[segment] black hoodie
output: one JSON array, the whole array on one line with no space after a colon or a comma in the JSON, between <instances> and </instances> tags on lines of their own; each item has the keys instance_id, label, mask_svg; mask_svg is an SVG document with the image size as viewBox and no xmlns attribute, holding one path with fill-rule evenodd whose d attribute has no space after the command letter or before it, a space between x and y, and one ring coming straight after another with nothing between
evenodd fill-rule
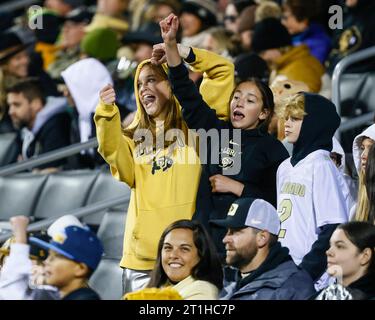
<instances>
[{"instance_id":1,"label":"black hoodie","mask_svg":"<svg viewBox=\"0 0 375 320\"><path fill-rule=\"evenodd\" d=\"M340 124L341 120L337 113L335 105L331 101L320 95L311 93L303 93L305 100L305 113L308 113L304 117L299 137L297 141L294 145L291 160L291 164L294 166L301 160L311 153L317 150L323 150L332 151L332 139L336 130L337 130Z\"/></svg>"},{"instance_id":2,"label":"black hoodie","mask_svg":"<svg viewBox=\"0 0 375 320\"><path fill-rule=\"evenodd\" d=\"M339 126L341 120L336 111L335 105L331 101L320 95L312 93L303 93L305 100L304 106L306 115L304 116L299 137L293 147L292 155L290 162L294 167L300 161L313 152L319 150L332 151L332 139L336 130ZM314 281L319 279L326 269L326 257L325 252L329 247L329 240L333 232L336 228L338 224L328 224L321 227L318 238L313 244L309 253L305 255L301 263L301 267L308 271Z\"/></svg>"},{"instance_id":3,"label":"black hoodie","mask_svg":"<svg viewBox=\"0 0 375 320\"><path fill-rule=\"evenodd\" d=\"M212 193L209 177L220 174L245 184L241 197L262 198L276 206L276 174L279 164L288 157L288 153L282 143L271 136L264 130L260 128L248 130L237 130L241 135L241 145L234 143L237 141L231 122L219 120L214 110L206 104L195 85L189 78L187 68L182 63L178 66L169 68L169 75L173 92L181 105L184 119L190 129L203 129L207 131L217 129L220 135L227 128L230 142L228 146L222 145L223 141L220 136L220 145L215 145L212 139L208 140L207 164L203 166L197 197L195 214L193 218L200 221L210 232L222 258L225 258L225 249L222 240L225 234L226 229L208 225L209 220L226 218L230 206L238 197L231 193ZM215 150L220 151L220 164L212 163L211 154ZM227 174L236 164L240 164L238 173Z\"/></svg>"}]
</instances>

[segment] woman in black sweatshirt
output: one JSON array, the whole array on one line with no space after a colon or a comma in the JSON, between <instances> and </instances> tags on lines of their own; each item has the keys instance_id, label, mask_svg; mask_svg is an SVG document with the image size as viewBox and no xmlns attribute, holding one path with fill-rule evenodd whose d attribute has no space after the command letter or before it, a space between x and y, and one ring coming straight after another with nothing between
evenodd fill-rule
<instances>
[{"instance_id":1,"label":"woman in black sweatshirt","mask_svg":"<svg viewBox=\"0 0 375 320\"><path fill-rule=\"evenodd\" d=\"M225 250L222 241L226 230L209 225L208 221L212 219L225 219L232 203L239 197L246 197L261 198L276 206L276 172L280 163L289 156L283 144L267 133L269 123L274 111L274 103L272 93L268 86L256 79L246 80L237 85L232 95L229 108L230 121L224 121L219 119L216 114L204 101L194 83L189 79L188 72L179 55L176 42L176 34L178 27L178 18L172 14L160 23L165 48L164 48L169 68L169 76L173 93L177 98L182 107L183 116L190 129L210 131L212 128L217 130L217 136L208 139L207 155L206 159L201 159L202 163L206 163L203 167L197 198L196 212L193 218L201 221L210 231L221 255L225 257ZM153 52L153 63L161 62L164 53L161 49ZM219 155L219 159L211 159L212 152ZM201 139L200 144L205 142Z\"/></svg>"}]
</instances>

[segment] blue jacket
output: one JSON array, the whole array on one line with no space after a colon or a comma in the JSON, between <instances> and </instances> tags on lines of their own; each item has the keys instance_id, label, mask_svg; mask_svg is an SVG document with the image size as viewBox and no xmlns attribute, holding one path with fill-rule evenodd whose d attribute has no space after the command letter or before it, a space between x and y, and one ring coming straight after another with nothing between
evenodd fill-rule
<instances>
[{"instance_id":1,"label":"blue jacket","mask_svg":"<svg viewBox=\"0 0 375 320\"><path fill-rule=\"evenodd\" d=\"M289 254L289 250L277 242L270 250L269 254L264 262L258 268L245 278L241 278L239 274L237 282L233 282L223 289L220 295L222 300L307 300L311 295L315 293L314 285L311 276L304 270L299 268L293 261Z\"/></svg>"},{"instance_id":2,"label":"blue jacket","mask_svg":"<svg viewBox=\"0 0 375 320\"><path fill-rule=\"evenodd\" d=\"M327 58L331 49L331 39L326 33L323 27L318 24L312 23L305 31L296 35L292 36L292 42L294 46L302 44L306 44L309 49L311 54L320 61L323 66Z\"/></svg>"}]
</instances>

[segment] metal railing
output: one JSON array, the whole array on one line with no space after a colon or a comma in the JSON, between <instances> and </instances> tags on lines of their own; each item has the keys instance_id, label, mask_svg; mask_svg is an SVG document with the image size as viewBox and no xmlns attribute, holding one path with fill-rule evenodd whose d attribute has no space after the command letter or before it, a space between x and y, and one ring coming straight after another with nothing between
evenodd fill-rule
<instances>
[{"instance_id":1,"label":"metal railing","mask_svg":"<svg viewBox=\"0 0 375 320\"><path fill-rule=\"evenodd\" d=\"M27 229L28 232L37 231L46 228L52 224L58 217L69 214L74 216L80 218L96 213L105 209L109 209L121 205L125 204L129 201L128 197L121 196L114 198L105 200L94 203L81 208L76 209L63 213L57 217L48 218L34 223L30 224ZM5 241L12 236L11 230L4 230L3 228L0 238L0 243Z\"/></svg>"},{"instance_id":2,"label":"metal railing","mask_svg":"<svg viewBox=\"0 0 375 320\"><path fill-rule=\"evenodd\" d=\"M6 176L10 175L26 170L57 160L68 157L81 152L81 151L92 148L96 148L98 146L98 142L96 138L93 138L83 143L78 143L56 150L39 155L37 158L33 159L26 160L18 163L12 164L5 166L0 169L0 176Z\"/></svg>"},{"instance_id":3,"label":"metal railing","mask_svg":"<svg viewBox=\"0 0 375 320\"><path fill-rule=\"evenodd\" d=\"M335 68L333 73L332 82L332 101L336 106L338 114L341 116L341 108L340 81L346 69L351 65L358 62L375 56L375 46L373 46L347 56L338 63ZM373 118L374 114L375 113L371 112L370 113L359 116L352 119L344 119L341 124L338 130L337 135L338 137L341 132L349 130L359 126L368 122Z\"/></svg>"},{"instance_id":4,"label":"metal railing","mask_svg":"<svg viewBox=\"0 0 375 320\"><path fill-rule=\"evenodd\" d=\"M41 2L40 0L21 0L17 1L9 1L5 3L0 5L0 13L8 12L24 8L28 7Z\"/></svg>"}]
</instances>

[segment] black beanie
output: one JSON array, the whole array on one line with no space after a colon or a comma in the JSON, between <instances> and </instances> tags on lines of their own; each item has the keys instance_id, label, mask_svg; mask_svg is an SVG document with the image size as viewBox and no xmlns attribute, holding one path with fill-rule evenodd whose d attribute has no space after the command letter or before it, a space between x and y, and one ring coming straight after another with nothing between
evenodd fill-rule
<instances>
[{"instance_id":1,"label":"black beanie","mask_svg":"<svg viewBox=\"0 0 375 320\"><path fill-rule=\"evenodd\" d=\"M292 43L291 37L287 30L281 23L278 19L274 18L267 18L255 24L251 47L253 51L258 53L265 50L279 48L291 45Z\"/></svg>"},{"instance_id":2,"label":"black beanie","mask_svg":"<svg viewBox=\"0 0 375 320\"><path fill-rule=\"evenodd\" d=\"M253 77L263 80L264 82L268 82L269 70L266 62L255 53L243 53L236 58L234 62L235 70L235 76L241 81L243 81Z\"/></svg>"}]
</instances>

